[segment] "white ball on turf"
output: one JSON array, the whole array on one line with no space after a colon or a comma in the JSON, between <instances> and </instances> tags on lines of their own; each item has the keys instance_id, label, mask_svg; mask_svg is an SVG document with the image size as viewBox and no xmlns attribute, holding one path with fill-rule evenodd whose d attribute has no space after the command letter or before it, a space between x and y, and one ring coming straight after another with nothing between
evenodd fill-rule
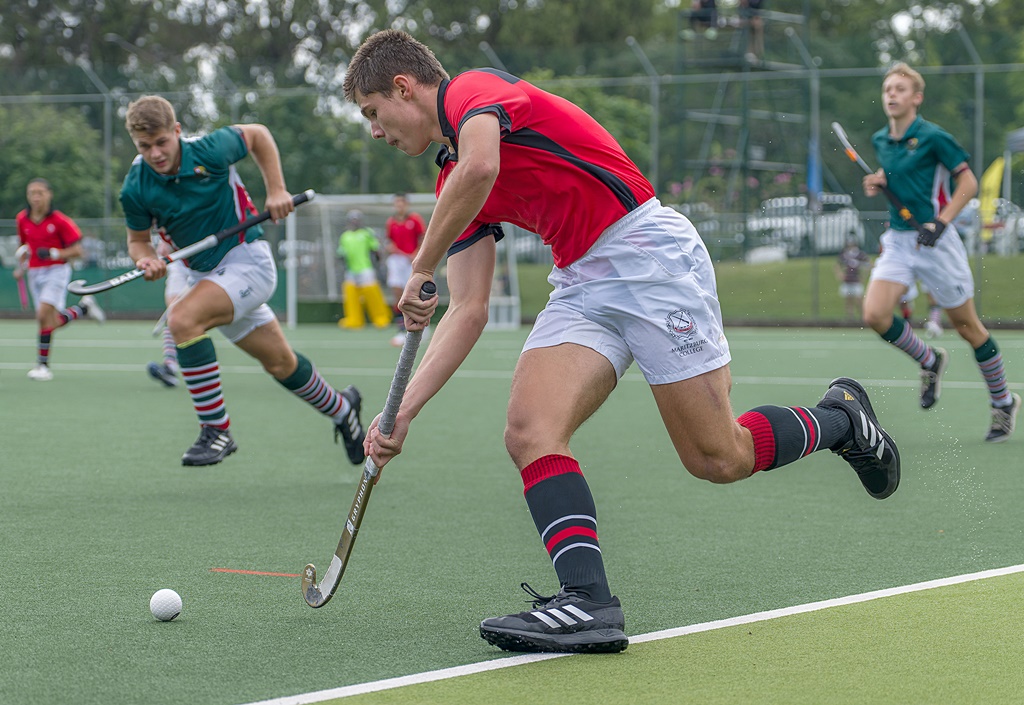
<instances>
[{"instance_id":1,"label":"white ball on turf","mask_svg":"<svg viewBox=\"0 0 1024 705\"><path fill-rule=\"evenodd\" d=\"M180 614L182 607L182 601L180 596L174 590L168 589L160 589L152 597L150 603L150 609L152 613L158 620L165 621L170 621L176 618Z\"/></svg>"}]
</instances>

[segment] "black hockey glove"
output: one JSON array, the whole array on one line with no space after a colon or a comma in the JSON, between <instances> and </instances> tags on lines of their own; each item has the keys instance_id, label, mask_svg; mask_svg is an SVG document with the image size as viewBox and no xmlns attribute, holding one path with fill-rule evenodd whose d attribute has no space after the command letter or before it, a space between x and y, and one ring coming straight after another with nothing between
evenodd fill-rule
<instances>
[{"instance_id":1,"label":"black hockey glove","mask_svg":"<svg viewBox=\"0 0 1024 705\"><path fill-rule=\"evenodd\" d=\"M946 223L937 218L922 225L922 231L918 234L917 242L919 246L934 247L937 241L947 227Z\"/></svg>"}]
</instances>

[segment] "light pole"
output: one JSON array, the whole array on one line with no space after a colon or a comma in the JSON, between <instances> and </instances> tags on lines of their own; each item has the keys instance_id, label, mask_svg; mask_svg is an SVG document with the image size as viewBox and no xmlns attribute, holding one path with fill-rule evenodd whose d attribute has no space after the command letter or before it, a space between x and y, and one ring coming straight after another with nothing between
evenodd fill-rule
<instances>
[{"instance_id":1,"label":"light pole","mask_svg":"<svg viewBox=\"0 0 1024 705\"><path fill-rule=\"evenodd\" d=\"M507 73L508 71L506 67L494 51L491 45L485 41L481 41L478 45L480 49L487 57L494 67Z\"/></svg>"},{"instance_id":2,"label":"light pole","mask_svg":"<svg viewBox=\"0 0 1024 705\"><path fill-rule=\"evenodd\" d=\"M104 218L108 223L112 215L112 189L111 185L112 173L112 97L108 88L105 84L93 70L89 61L83 57L79 57L76 62L93 84L103 94L104 109Z\"/></svg>"},{"instance_id":3,"label":"light pole","mask_svg":"<svg viewBox=\"0 0 1024 705\"><path fill-rule=\"evenodd\" d=\"M659 172L660 134L659 120L660 108L660 79L653 65L637 41L633 36L628 36L625 40L639 60L645 71L651 79L650 87L652 112L650 130L650 169L651 181L657 194L660 187L659 183L660 179Z\"/></svg>"}]
</instances>

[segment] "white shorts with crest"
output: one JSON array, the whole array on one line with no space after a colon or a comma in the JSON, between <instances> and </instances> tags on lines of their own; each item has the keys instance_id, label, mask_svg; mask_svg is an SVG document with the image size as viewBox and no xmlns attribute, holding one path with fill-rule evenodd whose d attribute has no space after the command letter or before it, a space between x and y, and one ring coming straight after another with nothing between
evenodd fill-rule
<instances>
[{"instance_id":1,"label":"white shorts with crest","mask_svg":"<svg viewBox=\"0 0 1024 705\"><path fill-rule=\"evenodd\" d=\"M547 280L555 287L525 343L524 351L572 342L592 349L608 358L619 378L635 359L648 384L657 385L685 380L727 365L731 358L728 343L724 333L713 266L706 247L688 219L653 198L608 228L582 258L564 268L555 267Z\"/></svg>"},{"instance_id":2,"label":"white shorts with crest","mask_svg":"<svg viewBox=\"0 0 1024 705\"><path fill-rule=\"evenodd\" d=\"M206 280L218 285L227 293L234 306L234 318L230 324L218 326L223 335L233 343L242 339L257 328L276 320L274 312L266 303L275 291L277 280L277 271L269 243L261 239L239 245L231 249L214 269L208 272L189 271L189 284L193 286L200 281Z\"/></svg>"}]
</instances>

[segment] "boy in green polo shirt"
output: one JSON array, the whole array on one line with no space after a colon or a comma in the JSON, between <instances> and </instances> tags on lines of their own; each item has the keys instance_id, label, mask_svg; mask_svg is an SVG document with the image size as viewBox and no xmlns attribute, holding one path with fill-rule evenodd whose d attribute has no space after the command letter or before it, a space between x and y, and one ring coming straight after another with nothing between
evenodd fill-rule
<instances>
[{"instance_id":1,"label":"boy in green polo shirt","mask_svg":"<svg viewBox=\"0 0 1024 705\"><path fill-rule=\"evenodd\" d=\"M167 324L176 345L178 362L201 427L200 436L181 458L184 465L197 466L216 464L238 449L229 431L230 421L222 392L216 351L207 331L217 327L233 343L260 362L279 383L333 421L336 438L343 438L350 463L361 464L364 458L362 445L365 433L359 418L361 396L354 386L339 392L323 379L308 359L291 349L271 308L266 304L277 284L276 266L268 243L260 237L263 230L257 225L184 261L191 289L168 311ZM196 139L183 139L172 105L160 96L145 96L129 105L125 123L138 153L126 176L120 195L127 226L128 252L148 281L165 277L168 267L152 246L151 229L154 225L172 249L180 249L258 213L233 165L250 154L263 175L267 195L266 207L276 221L287 216L295 207L286 188L276 143L266 126L255 124L228 126Z\"/></svg>"},{"instance_id":2,"label":"boy in green polo shirt","mask_svg":"<svg viewBox=\"0 0 1024 705\"><path fill-rule=\"evenodd\" d=\"M883 79L882 102L889 124L873 135L873 144L882 168L862 180L866 196L876 196L885 185L906 205L918 223L924 223L919 232L900 216L896 208L890 205L890 227L881 237L882 252L872 271L864 303L864 321L884 339L905 352L920 365L922 382L919 406L928 410L938 401L949 356L944 349L925 344L901 318L893 316L895 306L917 278L924 283L938 305L944 309L958 334L970 345L988 389L991 408L991 422L986 442L1005 442L1013 432L1022 397L1010 392L998 346L978 317L974 304L974 282L964 246L952 222L977 192L978 184L967 163L968 154L950 134L917 114L924 97L924 81L919 73L904 63L896 63Z\"/></svg>"}]
</instances>

